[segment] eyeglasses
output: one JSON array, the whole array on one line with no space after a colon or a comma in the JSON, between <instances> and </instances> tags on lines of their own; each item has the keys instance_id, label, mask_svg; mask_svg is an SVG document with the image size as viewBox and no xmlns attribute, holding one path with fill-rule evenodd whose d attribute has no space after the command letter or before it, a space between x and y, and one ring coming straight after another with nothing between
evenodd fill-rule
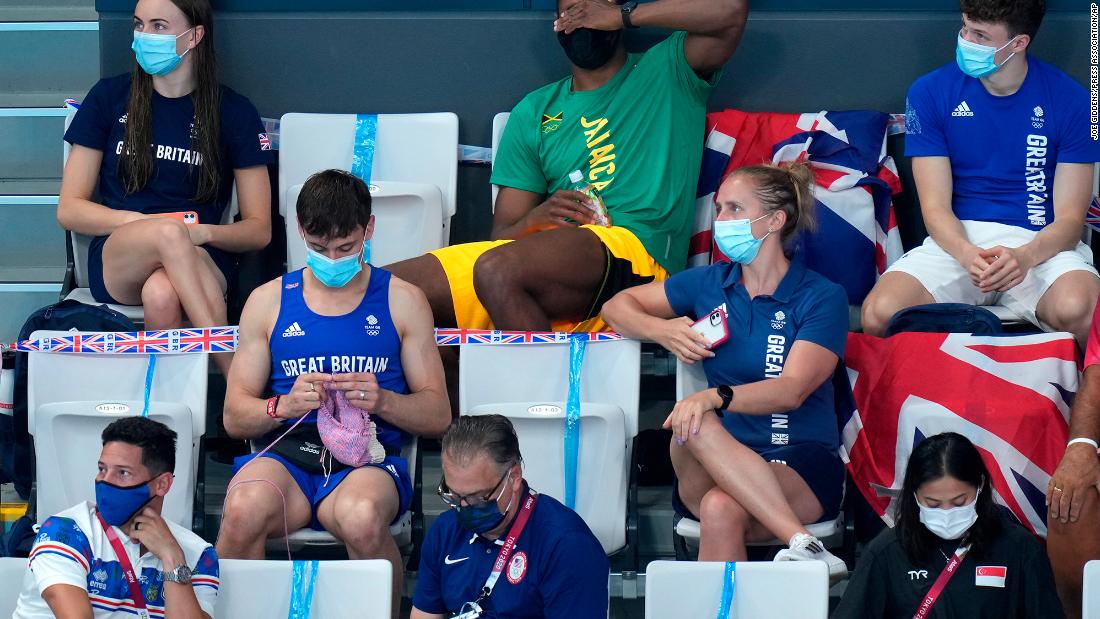
<instances>
[{"instance_id":1,"label":"eyeglasses","mask_svg":"<svg viewBox=\"0 0 1100 619\"><path fill-rule=\"evenodd\" d=\"M495 500L492 496L497 488L500 487L511 471L512 467L509 467L494 486L484 496L477 496L477 492L469 495L459 495L452 492L448 487L443 477L437 489L437 494L451 509L460 509L464 507L476 507Z\"/></svg>"}]
</instances>

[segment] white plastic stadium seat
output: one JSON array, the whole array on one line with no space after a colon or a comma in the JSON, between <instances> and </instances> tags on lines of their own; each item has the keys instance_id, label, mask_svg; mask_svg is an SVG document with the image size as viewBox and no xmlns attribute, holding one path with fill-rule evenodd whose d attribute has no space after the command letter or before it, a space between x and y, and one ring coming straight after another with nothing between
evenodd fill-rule
<instances>
[{"instance_id":1,"label":"white plastic stadium seat","mask_svg":"<svg viewBox=\"0 0 1100 619\"><path fill-rule=\"evenodd\" d=\"M1086 563L1084 568L1083 591L1083 598L1082 619L1100 619L1100 560L1093 560Z\"/></svg>"},{"instance_id":2,"label":"white plastic stadium seat","mask_svg":"<svg viewBox=\"0 0 1100 619\"><path fill-rule=\"evenodd\" d=\"M28 560L24 558L0 558L0 617L11 617L14 612L22 587L24 577L28 572Z\"/></svg>"},{"instance_id":3,"label":"white plastic stadium seat","mask_svg":"<svg viewBox=\"0 0 1100 619\"><path fill-rule=\"evenodd\" d=\"M392 567L387 560L343 560L319 562L310 616L328 619L389 619L391 615ZM217 617L284 617L288 615L291 600L292 564L288 561L248 560L221 559L219 563L220 583L215 609ZM310 568L307 563L306 572L308 577Z\"/></svg>"},{"instance_id":4,"label":"white plastic stadium seat","mask_svg":"<svg viewBox=\"0 0 1100 619\"><path fill-rule=\"evenodd\" d=\"M536 344L532 345L463 345L460 355L460 412L464 415L502 414L510 418L516 428L524 461L524 475L534 489L564 502L564 422L568 382L569 344ZM575 507L609 554L623 548L626 543L627 496L633 439L637 435L640 379L640 343L632 340L588 343L582 370L580 443Z\"/></svg>"},{"instance_id":5,"label":"white plastic stadium seat","mask_svg":"<svg viewBox=\"0 0 1100 619\"><path fill-rule=\"evenodd\" d=\"M736 566L731 617L743 617L755 619L826 619L828 611L828 568L822 561L801 562L738 562ZM646 619L665 619L673 617L716 617L718 613L723 591L724 562L697 562L653 561L646 568L645 615Z\"/></svg>"},{"instance_id":6,"label":"white plastic stadium seat","mask_svg":"<svg viewBox=\"0 0 1100 619\"><path fill-rule=\"evenodd\" d=\"M492 144L491 162L494 167L497 156L499 144L508 120L510 116L510 112L502 112L495 115L492 122ZM495 206L499 190L499 186L495 184L491 186L491 197L492 201L491 208L491 212L495 212Z\"/></svg>"},{"instance_id":7,"label":"white plastic stadium seat","mask_svg":"<svg viewBox=\"0 0 1100 619\"><path fill-rule=\"evenodd\" d=\"M676 366L676 394L677 402L708 387L707 381L701 363L687 364L677 359ZM843 511L835 519L814 524L807 525L807 530L830 548L834 548L842 543L844 520ZM692 545L697 545L700 532L700 522L687 518L682 518L674 525L674 532ZM772 546L785 545L786 541L775 539L763 542L750 542L749 546Z\"/></svg>"},{"instance_id":8,"label":"white plastic stadium seat","mask_svg":"<svg viewBox=\"0 0 1100 619\"><path fill-rule=\"evenodd\" d=\"M102 446L100 433L111 422L121 417L141 415L148 356L140 354L78 354L35 352L29 354L28 385L28 426L35 443L37 491L36 516L39 522L82 501L94 502L94 479ZM181 525L191 529L197 476L199 441L205 430L208 362L206 353L158 356L151 391L149 416L167 425L177 433L175 480L165 500L163 516ZM68 335L58 331L35 331L30 338Z\"/></svg>"},{"instance_id":9,"label":"white plastic stadium seat","mask_svg":"<svg viewBox=\"0 0 1100 619\"><path fill-rule=\"evenodd\" d=\"M371 264L382 265L418 256L429 250L446 246L449 238L449 223L456 210L458 119L452 112L414 114L379 114L371 179L372 210L376 217L376 231L371 243ZM289 113L281 118L279 182L280 210L286 221L288 271L305 266L305 246L297 229L296 204L301 185L314 173L327 169L351 170L356 122L356 114L315 114Z\"/></svg>"},{"instance_id":10,"label":"white plastic stadium seat","mask_svg":"<svg viewBox=\"0 0 1100 619\"><path fill-rule=\"evenodd\" d=\"M86 304L96 305L100 304L94 298L89 287L87 256L92 237L73 232L67 232L73 254L73 258L75 286L65 298ZM106 304L109 308L121 313L136 323L144 323L144 313L143 306L137 305ZM225 224L232 223L239 210L236 189L234 184L230 202L223 216L221 223ZM70 107L64 123L65 130L67 130L77 110ZM72 147L69 143L63 141L63 166L67 160Z\"/></svg>"}]
</instances>

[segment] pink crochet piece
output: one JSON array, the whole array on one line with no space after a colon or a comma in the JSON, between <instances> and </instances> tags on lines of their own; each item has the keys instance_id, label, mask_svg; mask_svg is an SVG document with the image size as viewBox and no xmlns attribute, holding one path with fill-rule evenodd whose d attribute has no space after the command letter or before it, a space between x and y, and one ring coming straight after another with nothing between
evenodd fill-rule
<instances>
[{"instance_id":1,"label":"pink crochet piece","mask_svg":"<svg viewBox=\"0 0 1100 619\"><path fill-rule=\"evenodd\" d=\"M328 389L327 397L318 410L317 423L318 431L326 448L336 460L346 465L356 467L372 463L381 463L385 458L387 453L377 437L377 428L369 413L349 403L344 391Z\"/></svg>"}]
</instances>

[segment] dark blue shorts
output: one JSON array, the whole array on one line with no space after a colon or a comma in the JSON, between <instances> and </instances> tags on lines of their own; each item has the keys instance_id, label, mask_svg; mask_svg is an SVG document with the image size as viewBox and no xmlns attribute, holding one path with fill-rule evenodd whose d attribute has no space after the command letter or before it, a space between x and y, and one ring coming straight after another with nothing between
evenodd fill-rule
<instances>
[{"instance_id":1,"label":"dark blue shorts","mask_svg":"<svg viewBox=\"0 0 1100 619\"><path fill-rule=\"evenodd\" d=\"M106 288L103 277L103 269L102 254L107 236L93 237L89 245L87 261L89 285L93 298L99 303L122 304L110 295ZM237 270L236 255L217 248L206 246L201 246L210 256L225 278L228 287L234 285Z\"/></svg>"},{"instance_id":2,"label":"dark blue shorts","mask_svg":"<svg viewBox=\"0 0 1100 619\"><path fill-rule=\"evenodd\" d=\"M328 476L327 483L325 474L312 474L303 470L279 455L268 452L261 457L271 458L279 462L286 468L310 503L312 512L310 528L320 531L325 529L317 518L317 509L321 502L355 469L347 468ZM358 468L377 467L389 474L394 481L399 495L399 511L391 524L397 523L410 506L413 493L413 486L405 458L398 456L387 456L380 464L370 464ZM248 462L255 458L258 454L250 454L233 459L233 476Z\"/></svg>"},{"instance_id":3,"label":"dark blue shorts","mask_svg":"<svg viewBox=\"0 0 1100 619\"><path fill-rule=\"evenodd\" d=\"M816 443L783 446L765 450L755 450L765 461L783 463L793 470L804 480L823 507L823 516L816 522L825 522L836 518L841 506L845 481L845 470L843 462L837 452ZM675 511L679 516L699 520L683 503L678 493L678 483L674 480L672 498L672 503Z\"/></svg>"}]
</instances>

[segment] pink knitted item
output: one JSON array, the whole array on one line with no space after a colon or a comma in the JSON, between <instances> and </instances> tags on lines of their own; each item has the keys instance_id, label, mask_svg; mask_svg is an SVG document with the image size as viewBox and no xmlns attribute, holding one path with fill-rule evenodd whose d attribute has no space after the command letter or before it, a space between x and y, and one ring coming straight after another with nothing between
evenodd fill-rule
<instances>
[{"instance_id":1,"label":"pink knitted item","mask_svg":"<svg viewBox=\"0 0 1100 619\"><path fill-rule=\"evenodd\" d=\"M378 440L376 425L367 412L349 403L344 391L327 389L328 396L318 409L317 418L317 429L326 448L336 460L346 465L356 467L371 463L381 463L386 456L385 449Z\"/></svg>"}]
</instances>

